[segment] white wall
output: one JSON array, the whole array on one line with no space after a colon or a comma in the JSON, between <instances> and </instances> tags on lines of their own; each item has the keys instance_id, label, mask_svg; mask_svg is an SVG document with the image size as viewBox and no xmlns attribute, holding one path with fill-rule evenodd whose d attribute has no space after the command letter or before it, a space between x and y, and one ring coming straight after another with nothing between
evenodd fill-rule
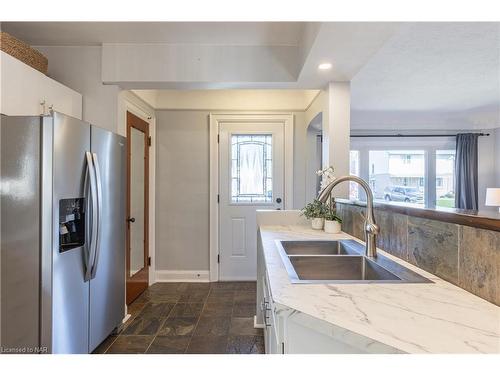
<instances>
[{"instance_id":1,"label":"white wall","mask_svg":"<svg viewBox=\"0 0 500 375\"><path fill-rule=\"evenodd\" d=\"M313 151L312 153L314 140L314 132L308 130L313 121L319 117L316 116L321 115L321 124L316 125L318 128L325 129L328 123L328 94L326 90L321 90L305 111L304 122L304 126L301 130L304 138L302 143L296 146L299 150L303 148L304 152L304 161L303 165L297 165L297 167L302 168L304 175L303 182L305 185L305 189L304 200L298 205L293 207L297 209L302 208L306 203L311 201L316 195L316 180L315 167L313 167L316 163L316 155ZM324 143L323 153L324 159L327 155L326 144ZM328 160L324 160L323 161L323 165L328 165ZM296 155L300 151L296 151Z\"/></svg>"},{"instance_id":2,"label":"white wall","mask_svg":"<svg viewBox=\"0 0 500 375\"><path fill-rule=\"evenodd\" d=\"M234 89L232 90L133 90L134 93L153 106L158 110L166 110L170 109L179 110L199 110L204 109L214 111L226 111L230 110L239 111L272 111L278 108L282 111L287 111L291 112L304 110L318 94L319 90L252 90Z\"/></svg>"},{"instance_id":3,"label":"white wall","mask_svg":"<svg viewBox=\"0 0 500 375\"><path fill-rule=\"evenodd\" d=\"M119 84L123 87L130 88L138 87L147 88L191 87L195 85L214 88L214 82L219 88L234 87L234 83L253 85L257 82L267 82L295 84L299 73L300 67L296 58L299 47L290 45L261 46L255 45L180 44L144 43L103 43L103 82Z\"/></svg>"},{"instance_id":4,"label":"white wall","mask_svg":"<svg viewBox=\"0 0 500 375\"><path fill-rule=\"evenodd\" d=\"M209 270L209 136L208 111L157 111L157 174L156 189L157 193L156 206L156 270Z\"/></svg>"},{"instance_id":5,"label":"white wall","mask_svg":"<svg viewBox=\"0 0 500 375\"><path fill-rule=\"evenodd\" d=\"M307 156L307 125L305 121L306 115L304 111L293 112L294 116L294 144L293 177L293 209L300 209L305 206L306 196L306 188Z\"/></svg>"},{"instance_id":6,"label":"white wall","mask_svg":"<svg viewBox=\"0 0 500 375\"><path fill-rule=\"evenodd\" d=\"M322 113L322 129L327 129L328 124L329 112L328 94L327 90L321 90L307 108L305 112L305 125L306 129L314 118L320 113ZM326 158L328 154L327 150L325 148L323 154L324 156L323 165L328 165L328 160L324 158Z\"/></svg>"},{"instance_id":7,"label":"white wall","mask_svg":"<svg viewBox=\"0 0 500 375\"><path fill-rule=\"evenodd\" d=\"M376 129L389 131L401 129L410 130L438 130L477 129L490 129L498 127L500 123L499 114L499 110L497 105L492 105L461 111L450 112L428 111L371 111L351 110L351 129L356 130Z\"/></svg>"},{"instance_id":8,"label":"white wall","mask_svg":"<svg viewBox=\"0 0 500 375\"><path fill-rule=\"evenodd\" d=\"M486 190L489 187L496 187L497 179L496 166L499 163L495 161L495 153L496 132L489 131L490 136L479 137L478 144L478 187L479 211L491 211L493 212L498 210L498 208L485 206Z\"/></svg>"},{"instance_id":9,"label":"white wall","mask_svg":"<svg viewBox=\"0 0 500 375\"><path fill-rule=\"evenodd\" d=\"M34 46L48 58L49 64L48 75L63 84L82 94L83 98L83 120L114 132L117 132L117 112L118 94L119 90L117 86L109 85L103 85L101 79L101 47L97 46Z\"/></svg>"},{"instance_id":10,"label":"white wall","mask_svg":"<svg viewBox=\"0 0 500 375\"><path fill-rule=\"evenodd\" d=\"M323 129L323 142L327 151L323 156L323 160L328 160L328 164L323 164L326 166L332 166L336 176L344 176L349 174L350 129L350 82L330 82L328 86L328 108L327 125ZM345 183L335 188L335 196L344 198L348 198L349 194L349 185Z\"/></svg>"},{"instance_id":11,"label":"white wall","mask_svg":"<svg viewBox=\"0 0 500 375\"><path fill-rule=\"evenodd\" d=\"M307 128L307 138L306 142L307 158L305 168L306 177L305 179L306 187L304 204L311 201L316 197L318 192L317 185L317 181L318 177L316 171L322 167L322 150L318 150L318 139L317 137L322 135L322 113L320 112L313 118L309 124L306 124ZM301 208L300 206L295 208Z\"/></svg>"}]
</instances>

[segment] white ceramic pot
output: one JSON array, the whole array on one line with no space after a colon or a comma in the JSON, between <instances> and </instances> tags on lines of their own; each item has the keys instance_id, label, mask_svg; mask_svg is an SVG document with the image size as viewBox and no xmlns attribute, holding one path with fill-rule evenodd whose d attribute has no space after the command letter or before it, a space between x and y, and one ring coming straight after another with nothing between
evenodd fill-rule
<instances>
[{"instance_id":1,"label":"white ceramic pot","mask_svg":"<svg viewBox=\"0 0 500 375\"><path fill-rule=\"evenodd\" d=\"M318 230L322 230L324 225L324 218L313 218L311 222L312 228L313 229Z\"/></svg>"},{"instance_id":2,"label":"white ceramic pot","mask_svg":"<svg viewBox=\"0 0 500 375\"><path fill-rule=\"evenodd\" d=\"M341 224L337 221L335 221L325 220L324 227L324 231L327 233L333 234L337 234L341 232Z\"/></svg>"}]
</instances>

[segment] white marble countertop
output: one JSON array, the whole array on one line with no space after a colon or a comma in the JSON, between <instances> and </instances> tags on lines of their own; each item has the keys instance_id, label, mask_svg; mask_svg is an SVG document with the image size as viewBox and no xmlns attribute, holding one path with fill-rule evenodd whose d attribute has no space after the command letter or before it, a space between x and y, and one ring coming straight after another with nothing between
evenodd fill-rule
<instances>
[{"instance_id":1,"label":"white marble countertop","mask_svg":"<svg viewBox=\"0 0 500 375\"><path fill-rule=\"evenodd\" d=\"M434 283L411 284L292 284L290 280L274 240L337 239L356 239L344 233L334 235L297 225L261 225L260 230L271 292L274 302L309 315L407 353L500 353L500 308L462 289L385 252L378 250L384 255L425 277L431 279Z\"/></svg>"}]
</instances>

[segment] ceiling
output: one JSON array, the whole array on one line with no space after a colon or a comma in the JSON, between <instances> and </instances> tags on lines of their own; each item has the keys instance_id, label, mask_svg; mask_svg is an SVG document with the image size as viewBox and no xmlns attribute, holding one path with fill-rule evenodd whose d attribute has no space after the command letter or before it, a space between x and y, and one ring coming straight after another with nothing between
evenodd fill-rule
<instances>
[{"instance_id":1,"label":"ceiling","mask_svg":"<svg viewBox=\"0 0 500 375\"><path fill-rule=\"evenodd\" d=\"M352 106L354 110L371 111L434 111L447 112L462 111L474 108L496 106L500 101L500 23L412 23L404 26L388 40L382 47L360 70L352 80Z\"/></svg>"},{"instance_id":2,"label":"ceiling","mask_svg":"<svg viewBox=\"0 0 500 375\"><path fill-rule=\"evenodd\" d=\"M34 46L103 46L103 81L108 84L117 84L126 89L195 89L220 88L257 89L262 88L317 89L334 80L349 81L400 27L399 23L321 22L157 22L2 22L2 29ZM318 63L330 61L334 65L330 71L318 71ZM146 62L144 56L150 57Z\"/></svg>"},{"instance_id":3,"label":"ceiling","mask_svg":"<svg viewBox=\"0 0 500 375\"><path fill-rule=\"evenodd\" d=\"M36 46L103 45L103 82L110 84L117 84L126 89L211 89L215 88L260 89L316 89L324 87L329 81L351 81L353 113L364 113L365 121L381 112L396 112L398 122L402 114L430 111L442 113L482 109L498 115L500 99L500 23L439 23L333 22L316 23L308 22L111 22L2 22L2 29ZM329 61L334 67L328 71L318 71L318 63ZM144 63L143 56L150 56L150 61Z\"/></svg>"},{"instance_id":4,"label":"ceiling","mask_svg":"<svg viewBox=\"0 0 500 375\"><path fill-rule=\"evenodd\" d=\"M73 45L95 46L104 43L156 43L179 44L276 45L286 45L297 46L300 42L305 22L300 22L2 22L2 29L32 45L66 46Z\"/></svg>"}]
</instances>

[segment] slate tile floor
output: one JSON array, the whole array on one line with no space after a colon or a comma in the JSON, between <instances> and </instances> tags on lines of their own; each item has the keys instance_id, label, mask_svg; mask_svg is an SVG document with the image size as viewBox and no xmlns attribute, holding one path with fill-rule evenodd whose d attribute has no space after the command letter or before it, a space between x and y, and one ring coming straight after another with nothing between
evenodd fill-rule
<instances>
[{"instance_id":1,"label":"slate tile floor","mask_svg":"<svg viewBox=\"0 0 500 375\"><path fill-rule=\"evenodd\" d=\"M127 310L132 315L118 333L109 336L93 353L150 354L181 354L185 353L202 354L253 354L264 353L263 330L253 328L253 318L256 306L256 282L220 282L216 283L157 283L148 288Z\"/></svg>"}]
</instances>

